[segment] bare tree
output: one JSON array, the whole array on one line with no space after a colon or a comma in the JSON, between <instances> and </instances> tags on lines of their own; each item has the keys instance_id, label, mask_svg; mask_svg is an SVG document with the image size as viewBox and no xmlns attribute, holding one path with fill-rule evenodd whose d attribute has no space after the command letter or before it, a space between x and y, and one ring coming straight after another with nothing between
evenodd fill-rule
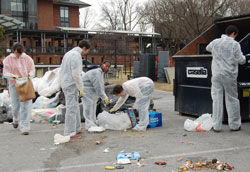
<instances>
[{"instance_id":1,"label":"bare tree","mask_svg":"<svg viewBox=\"0 0 250 172\"><path fill-rule=\"evenodd\" d=\"M84 9L80 11L80 27L85 28L93 28L95 27L95 23L93 22L96 18L96 14L95 11L91 10L93 9L87 8L85 9L84 7Z\"/></svg>"},{"instance_id":2,"label":"bare tree","mask_svg":"<svg viewBox=\"0 0 250 172\"><path fill-rule=\"evenodd\" d=\"M231 6L230 7L230 15L240 15L249 14L250 12L250 7L249 9L250 4L250 0L236 0L238 1L233 1Z\"/></svg>"},{"instance_id":3,"label":"bare tree","mask_svg":"<svg viewBox=\"0 0 250 172\"><path fill-rule=\"evenodd\" d=\"M212 23L215 18L224 16L229 13L229 8L234 1L232 0L204 0L200 1L196 0L154 0L147 3L145 7L147 12L144 16L155 26L155 31L161 33L162 39L162 46L172 54L174 54L186 44L206 30Z\"/></svg>"},{"instance_id":4,"label":"bare tree","mask_svg":"<svg viewBox=\"0 0 250 172\"><path fill-rule=\"evenodd\" d=\"M101 22L100 27L103 28L115 30L133 30L137 27L143 17L138 13L139 3L136 2L139 0L112 0L108 2L103 2L101 5Z\"/></svg>"}]
</instances>

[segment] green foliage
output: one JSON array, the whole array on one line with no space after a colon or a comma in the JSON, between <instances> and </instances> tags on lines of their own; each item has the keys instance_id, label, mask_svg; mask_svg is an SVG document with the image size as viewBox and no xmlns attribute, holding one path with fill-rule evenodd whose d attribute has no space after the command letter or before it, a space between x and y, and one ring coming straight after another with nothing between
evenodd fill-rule
<instances>
[{"instance_id":1,"label":"green foliage","mask_svg":"<svg viewBox=\"0 0 250 172\"><path fill-rule=\"evenodd\" d=\"M5 40L5 29L4 31L3 27L0 26L0 43ZM4 52L4 51L1 47L0 49L0 58L3 56Z\"/></svg>"},{"instance_id":2,"label":"green foliage","mask_svg":"<svg viewBox=\"0 0 250 172\"><path fill-rule=\"evenodd\" d=\"M5 33L5 29L4 31L3 27L0 26L0 42L4 41L5 39L5 34L4 36Z\"/></svg>"}]
</instances>

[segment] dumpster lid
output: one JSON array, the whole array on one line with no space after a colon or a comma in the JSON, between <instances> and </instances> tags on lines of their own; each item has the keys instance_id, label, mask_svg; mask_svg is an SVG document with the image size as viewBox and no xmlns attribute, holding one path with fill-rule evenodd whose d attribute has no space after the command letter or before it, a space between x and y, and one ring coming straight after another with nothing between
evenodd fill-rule
<instances>
[{"instance_id":1,"label":"dumpster lid","mask_svg":"<svg viewBox=\"0 0 250 172\"><path fill-rule=\"evenodd\" d=\"M173 58L173 60L188 60L192 59L197 60L203 60L212 59L212 55L175 55L171 58Z\"/></svg>"}]
</instances>

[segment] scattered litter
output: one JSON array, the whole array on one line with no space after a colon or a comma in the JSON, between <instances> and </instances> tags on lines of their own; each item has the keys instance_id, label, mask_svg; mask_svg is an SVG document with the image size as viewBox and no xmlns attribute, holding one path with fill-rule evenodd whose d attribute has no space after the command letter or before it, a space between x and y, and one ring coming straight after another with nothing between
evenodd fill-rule
<instances>
[{"instance_id":1,"label":"scattered litter","mask_svg":"<svg viewBox=\"0 0 250 172\"><path fill-rule=\"evenodd\" d=\"M184 143L183 139L181 142L180 140L180 143Z\"/></svg>"},{"instance_id":2,"label":"scattered litter","mask_svg":"<svg viewBox=\"0 0 250 172\"><path fill-rule=\"evenodd\" d=\"M179 157L177 160L177 162L179 162L183 160L184 158L183 157Z\"/></svg>"},{"instance_id":3,"label":"scattered litter","mask_svg":"<svg viewBox=\"0 0 250 172\"><path fill-rule=\"evenodd\" d=\"M140 154L137 152L128 153L120 152L117 157L116 160L117 158L117 164L123 165L128 164L132 163L131 162L131 160L136 160L140 159Z\"/></svg>"},{"instance_id":4,"label":"scattered litter","mask_svg":"<svg viewBox=\"0 0 250 172\"><path fill-rule=\"evenodd\" d=\"M98 133L103 132L106 130L104 128L100 126L101 127L90 127L88 130L88 132L93 133Z\"/></svg>"},{"instance_id":5,"label":"scattered litter","mask_svg":"<svg viewBox=\"0 0 250 172\"><path fill-rule=\"evenodd\" d=\"M104 153L108 153L109 152L109 148L107 148L103 150Z\"/></svg>"},{"instance_id":6,"label":"scattered litter","mask_svg":"<svg viewBox=\"0 0 250 172\"><path fill-rule=\"evenodd\" d=\"M59 134L55 134L54 137L54 141L55 145L56 145L68 142L70 141L70 136L63 136Z\"/></svg>"},{"instance_id":7,"label":"scattered litter","mask_svg":"<svg viewBox=\"0 0 250 172\"><path fill-rule=\"evenodd\" d=\"M228 163L226 162L220 162L216 159L211 160L213 161L203 162L192 162L192 160L188 160L184 163L185 164L179 167L179 171L177 172L186 172L188 170L192 169L196 171L198 171L204 169L213 169L221 171L230 171L235 168L234 167Z\"/></svg>"},{"instance_id":8,"label":"scattered litter","mask_svg":"<svg viewBox=\"0 0 250 172\"><path fill-rule=\"evenodd\" d=\"M187 134L183 134L184 137L188 135Z\"/></svg>"},{"instance_id":9,"label":"scattered litter","mask_svg":"<svg viewBox=\"0 0 250 172\"><path fill-rule=\"evenodd\" d=\"M43 148L40 148L40 151L45 151L47 149Z\"/></svg>"},{"instance_id":10,"label":"scattered litter","mask_svg":"<svg viewBox=\"0 0 250 172\"><path fill-rule=\"evenodd\" d=\"M117 164L121 165L130 164L131 164L131 163L130 159L117 159Z\"/></svg>"},{"instance_id":11,"label":"scattered litter","mask_svg":"<svg viewBox=\"0 0 250 172\"><path fill-rule=\"evenodd\" d=\"M97 144L95 145L99 145L103 142L99 141L94 142Z\"/></svg>"},{"instance_id":12,"label":"scattered litter","mask_svg":"<svg viewBox=\"0 0 250 172\"><path fill-rule=\"evenodd\" d=\"M146 164L144 163L137 162L137 166L142 167L146 166Z\"/></svg>"},{"instance_id":13,"label":"scattered litter","mask_svg":"<svg viewBox=\"0 0 250 172\"><path fill-rule=\"evenodd\" d=\"M119 165L115 167L117 168L115 169L124 169L124 166Z\"/></svg>"},{"instance_id":14,"label":"scattered litter","mask_svg":"<svg viewBox=\"0 0 250 172\"><path fill-rule=\"evenodd\" d=\"M187 144L195 144L192 142L187 142Z\"/></svg>"},{"instance_id":15,"label":"scattered litter","mask_svg":"<svg viewBox=\"0 0 250 172\"><path fill-rule=\"evenodd\" d=\"M117 167L111 166L105 166L104 168L107 170L113 170Z\"/></svg>"},{"instance_id":16,"label":"scattered litter","mask_svg":"<svg viewBox=\"0 0 250 172\"><path fill-rule=\"evenodd\" d=\"M158 161L154 163L157 165L167 165L167 162L163 161Z\"/></svg>"}]
</instances>

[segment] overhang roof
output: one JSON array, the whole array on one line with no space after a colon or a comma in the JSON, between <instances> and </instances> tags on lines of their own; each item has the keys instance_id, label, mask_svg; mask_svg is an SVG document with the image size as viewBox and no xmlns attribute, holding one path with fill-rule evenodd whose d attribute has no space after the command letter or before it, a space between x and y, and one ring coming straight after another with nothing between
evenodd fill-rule
<instances>
[{"instance_id":1,"label":"overhang roof","mask_svg":"<svg viewBox=\"0 0 250 172\"><path fill-rule=\"evenodd\" d=\"M0 14L0 26L4 28L6 30L14 28L19 26L23 23L22 22L14 18Z\"/></svg>"},{"instance_id":2,"label":"overhang roof","mask_svg":"<svg viewBox=\"0 0 250 172\"><path fill-rule=\"evenodd\" d=\"M54 0L52 1L56 4L64 5L77 6L80 8L91 6L91 5L81 1L82 0Z\"/></svg>"},{"instance_id":3,"label":"overhang roof","mask_svg":"<svg viewBox=\"0 0 250 172\"><path fill-rule=\"evenodd\" d=\"M90 34L125 34L129 36L160 36L160 34L159 33L149 32L130 31L126 31L112 30L97 30L81 28L67 27L58 27L56 28L62 31L67 31L84 32Z\"/></svg>"}]
</instances>

